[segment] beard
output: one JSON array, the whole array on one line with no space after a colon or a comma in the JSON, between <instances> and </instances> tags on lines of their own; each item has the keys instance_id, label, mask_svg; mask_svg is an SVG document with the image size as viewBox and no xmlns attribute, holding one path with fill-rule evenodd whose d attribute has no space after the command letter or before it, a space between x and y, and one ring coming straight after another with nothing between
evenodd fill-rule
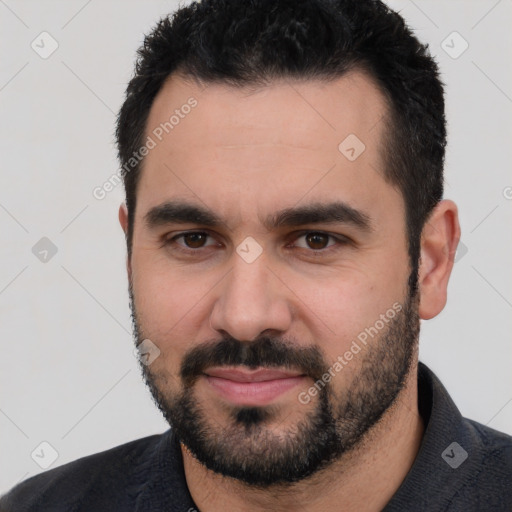
<instances>
[{"instance_id":1,"label":"beard","mask_svg":"<svg viewBox=\"0 0 512 512\"><path fill-rule=\"evenodd\" d=\"M419 333L418 295L410 290L403 307L378 335L373 338L352 364L359 365L347 387L337 393L333 385L335 375L329 383L324 382L315 399L310 402L301 419L285 427L286 419L278 405L254 406L226 405L223 410L229 420L220 424L214 420L208 410L208 403L202 403L195 395L195 384L208 367L241 366L253 369L260 367L287 369L300 372L319 383L330 366L317 346L302 348L299 344L273 337L262 337L250 342L242 342L231 337L201 344L187 352L182 360L179 377L181 389L174 390L169 387L169 381L175 381L164 369L153 373L149 365L140 364L143 376L156 404L180 441L197 460L207 468L221 475L233 478L255 488L265 489L277 485L285 487L305 479L328 466L363 443L366 435L396 401L407 380L417 346ZM142 328L137 319L132 288L130 284L130 302L135 337L138 345L143 341ZM161 347L159 340L151 340Z\"/></svg>"}]
</instances>

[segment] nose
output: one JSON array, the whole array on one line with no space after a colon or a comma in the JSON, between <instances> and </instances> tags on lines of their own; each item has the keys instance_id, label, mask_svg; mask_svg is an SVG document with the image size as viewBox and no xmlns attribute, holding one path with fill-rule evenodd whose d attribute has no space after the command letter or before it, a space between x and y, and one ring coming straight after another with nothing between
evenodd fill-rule
<instances>
[{"instance_id":1,"label":"nose","mask_svg":"<svg viewBox=\"0 0 512 512\"><path fill-rule=\"evenodd\" d=\"M292 319L291 303L286 295L287 289L268 267L265 259L261 257L251 263L245 261L237 255L234 255L234 264L232 270L221 283L218 297L213 307L210 318L210 326L217 331L242 341L251 341L264 334L271 335L277 335L285 332L289 329Z\"/></svg>"}]
</instances>

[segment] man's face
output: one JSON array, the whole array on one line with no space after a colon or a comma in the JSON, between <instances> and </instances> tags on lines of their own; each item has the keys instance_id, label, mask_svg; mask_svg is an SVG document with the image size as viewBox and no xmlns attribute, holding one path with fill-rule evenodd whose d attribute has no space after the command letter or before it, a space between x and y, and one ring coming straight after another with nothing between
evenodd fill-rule
<instances>
[{"instance_id":1,"label":"man's face","mask_svg":"<svg viewBox=\"0 0 512 512\"><path fill-rule=\"evenodd\" d=\"M153 103L145 133L157 143L147 154L137 192L130 275L134 324L138 343L148 339L160 349L160 355L143 371L156 401L184 444L206 467L254 485L296 481L315 472L356 445L392 403L403 386L415 349L419 325L416 298L409 297L407 285L410 270L407 248L404 201L399 191L383 180L383 139L385 108L384 99L366 75L354 73L332 82L278 82L256 91L211 84L204 88L176 77L169 79ZM192 96L198 103L192 108L183 108ZM171 128L161 128L175 112Z\"/></svg>"}]
</instances>

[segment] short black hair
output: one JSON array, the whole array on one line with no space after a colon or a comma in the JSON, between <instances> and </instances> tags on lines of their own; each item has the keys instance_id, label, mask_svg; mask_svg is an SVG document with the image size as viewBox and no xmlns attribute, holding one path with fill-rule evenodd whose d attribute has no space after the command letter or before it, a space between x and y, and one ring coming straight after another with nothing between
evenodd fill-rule
<instances>
[{"instance_id":1,"label":"short black hair","mask_svg":"<svg viewBox=\"0 0 512 512\"><path fill-rule=\"evenodd\" d=\"M437 65L426 46L419 42L400 15L378 0L202 0L181 8L172 15L160 20L139 49L134 75L127 87L126 96L118 117L116 134L128 209L127 246L130 257L136 201L136 191L143 160L130 168L126 164L144 143L147 120L153 101L167 78L174 73L206 83L223 83L238 87L270 85L276 79L288 78L326 80L338 78L353 70L364 71L371 77L386 99L388 108L383 141L384 178L402 192L406 208L406 222L412 271L409 284L416 290L421 234L424 224L443 194L443 171L446 140L443 88Z\"/></svg>"}]
</instances>

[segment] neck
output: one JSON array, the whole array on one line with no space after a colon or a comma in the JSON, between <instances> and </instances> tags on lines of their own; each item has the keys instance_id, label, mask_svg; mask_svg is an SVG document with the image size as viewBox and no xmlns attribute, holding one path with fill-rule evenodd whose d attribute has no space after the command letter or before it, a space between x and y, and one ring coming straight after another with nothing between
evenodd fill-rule
<instances>
[{"instance_id":1,"label":"neck","mask_svg":"<svg viewBox=\"0 0 512 512\"><path fill-rule=\"evenodd\" d=\"M182 451L186 481L192 498L200 510L207 512L224 512L228 510L237 510L241 512L280 511L302 509L314 512L364 511L369 512L382 510L398 489L411 467L419 449L424 429L417 403L417 364L411 370L404 388L393 405L367 434L358 446L328 467L305 480L289 486L276 486L263 490L257 490L232 478L223 477L204 467L182 445Z\"/></svg>"}]
</instances>

